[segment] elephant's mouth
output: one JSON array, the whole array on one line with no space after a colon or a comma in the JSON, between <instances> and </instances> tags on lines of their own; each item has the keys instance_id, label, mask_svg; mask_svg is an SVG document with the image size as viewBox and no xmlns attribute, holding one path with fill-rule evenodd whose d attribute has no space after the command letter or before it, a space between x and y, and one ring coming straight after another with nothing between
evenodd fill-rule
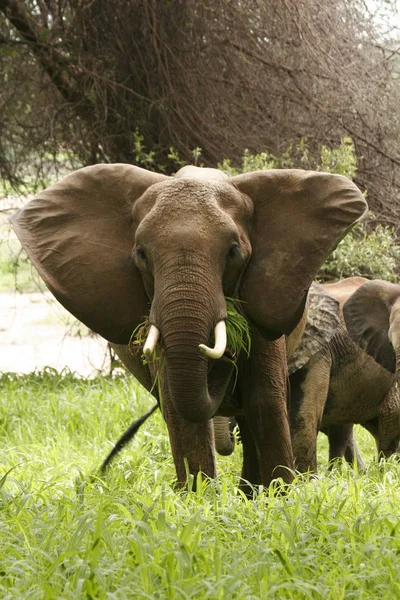
<instances>
[{"instance_id":1,"label":"elephant's mouth","mask_svg":"<svg viewBox=\"0 0 400 600\"><path fill-rule=\"evenodd\" d=\"M211 359L219 359L230 352L227 349L227 337L225 320L221 320L216 324L214 331L214 347L210 347L204 344L199 344L199 350L207 357ZM146 357L150 357L154 352L160 337L160 331L155 325L151 325L150 329L143 348L143 353Z\"/></svg>"}]
</instances>

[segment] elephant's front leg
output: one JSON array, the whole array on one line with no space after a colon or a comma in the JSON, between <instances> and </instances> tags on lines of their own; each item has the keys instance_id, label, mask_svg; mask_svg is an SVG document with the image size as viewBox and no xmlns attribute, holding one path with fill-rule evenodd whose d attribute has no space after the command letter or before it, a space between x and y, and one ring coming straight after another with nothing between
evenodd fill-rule
<instances>
[{"instance_id":1,"label":"elephant's front leg","mask_svg":"<svg viewBox=\"0 0 400 600\"><path fill-rule=\"evenodd\" d=\"M247 375L242 382L242 389L244 416L248 427L252 434L257 455L260 472L261 481L250 481L250 483L260 483L266 486L274 479L280 477L289 484L293 479L294 464L290 436L287 405L287 383L288 379L286 357L285 339L282 337L274 341L266 341L255 329L252 333L252 351L246 367ZM255 450L247 446L247 439L242 439L244 455L254 454ZM248 470L244 464L244 473Z\"/></svg>"},{"instance_id":2,"label":"elephant's front leg","mask_svg":"<svg viewBox=\"0 0 400 600\"><path fill-rule=\"evenodd\" d=\"M179 486L184 487L187 483L188 474L193 475L193 489L196 489L196 484L197 474L200 472L211 478L216 477L216 468L214 444L213 424L211 420L199 423L194 423L184 420L177 412L167 394L163 390L162 406L163 404L163 415L167 425L171 447L173 457Z\"/></svg>"},{"instance_id":3,"label":"elephant's front leg","mask_svg":"<svg viewBox=\"0 0 400 600\"><path fill-rule=\"evenodd\" d=\"M291 399L290 408L290 420L292 443L296 469L301 472L317 471L317 461L316 454L317 436L321 423L324 409L328 394L330 378L331 360L329 353L321 351L310 359L306 365L290 376Z\"/></svg>"}]
</instances>

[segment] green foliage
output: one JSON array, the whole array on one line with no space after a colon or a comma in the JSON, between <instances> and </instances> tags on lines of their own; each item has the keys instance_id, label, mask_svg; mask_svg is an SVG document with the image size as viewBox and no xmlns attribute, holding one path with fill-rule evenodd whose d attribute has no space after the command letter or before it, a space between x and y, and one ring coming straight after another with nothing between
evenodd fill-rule
<instances>
[{"instance_id":1,"label":"green foliage","mask_svg":"<svg viewBox=\"0 0 400 600\"><path fill-rule=\"evenodd\" d=\"M155 166L155 151L147 151L144 142L144 136L140 134L138 129L136 129L133 135L133 147L135 159L137 163L150 170L154 170Z\"/></svg>"},{"instance_id":2,"label":"green foliage","mask_svg":"<svg viewBox=\"0 0 400 600\"><path fill-rule=\"evenodd\" d=\"M102 480L96 470L121 432L153 402L131 376L82 380L65 371L61 376L48 369L42 373L20 377L6 374L0 378L0 501L1 523L0 548L0 597L21 600L140 599L277 599L362 598L388 600L399 596L398 559L400 548L398 505L399 464L395 460L378 466L371 436L364 429L355 431L360 449L368 468L362 475L346 466L328 471L326 438L322 437L319 446L319 478L299 477L284 496L267 489L249 502L237 490L241 459L240 443L231 457L218 457L219 480L198 482L198 492L181 492L174 487L175 474L165 424L157 411Z\"/></svg>"},{"instance_id":3,"label":"green foliage","mask_svg":"<svg viewBox=\"0 0 400 600\"><path fill-rule=\"evenodd\" d=\"M322 145L320 155L320 159L319 163L311 164L311 155L307 140L303 138L296 144L291 144L280 156L266 150L257 154L253 154L246 149L242 157L242 161L240 166L234 166L230 159L224 159L217 167L231 176L243 173L259 170L282 168L302 168L318 170L342 175L352 179L355 177L357 166L357 160L355 152L355 148L351 138L346 137L341 140L340 146L332 148Z\"/></svg>"},{"instance_id":4,"label":"green foliage","mask_svg":"<svg viewBox=\"0 0 400 600\"><path fill-rule=\"evenodd\" d=\"M373 231L368 231L367 223L359 223L353 229L339 244L326 261L317 277L324 280L337 279L350 276L362 276L373 279L381 279L395 282L399 279L397 275L400 263L400 248L393 228L387 226L379 225Z\"/></svg>"},{"instance_id":5,"label":"green foliage","mask_svg":"<svg viewBox=\"0 0 400 600\"><path fill-rule=\"evenodd\" d=\"M322 171L342 175L352 180L355 177L357 168L357 161L354 144L351 138L345 137L337 148L329 148L323 145L321 148L321 161L320 166Z\"/></svg>"},{"instance_id":6,"label":"green foliage","mask_svg":"<svg viewBox=\"0 0 400 600\"><path fill-rule=\"evenodd\" d=\"M150 170L160 171L164 173L168 173L174 169L178 170L188 164L180 155L178 151L172 146L170 146L167 156L169 162L163 163L156 161L156 150L148 151L144 143L144 136L142 136L137 128L133 136L133 144L135 160L137 164ZM201 147L195 147L191 152L193 159L193 164L197 166L202 166L199 161L202 151Z\"/></svg>"},{"instance_id":7,"label":"green foliage","mask_svg":"<svg viewBox=\"0 0 400 600\"><path fill-rule=\"evenodd\" d=\"M236 359L243 350L247 356L249 356L251 347L251 342L250 327L248 322L244 316L238 311L235 299L226 298L227 317L226 320L227 342L227 348Z\"/></svg>"},{"instance_id":8,"label":"green foliage","mask_svg":"<svg viewBox=\"0 0 400 600\"><path fill-rule=\"evenodd\" d=\"M253 171L260 170L280 168L289 168L300 167L304 165L308 165L309 157L309 149L306 140L302 139L298 144L292 144L279 156L276 155L266 150L257 154L252 154L247 148L244 152L241 165L237 167L233 165L230 159L225 159L218 164L218 168L230 176Z\"/></svg>"}]
</instances>

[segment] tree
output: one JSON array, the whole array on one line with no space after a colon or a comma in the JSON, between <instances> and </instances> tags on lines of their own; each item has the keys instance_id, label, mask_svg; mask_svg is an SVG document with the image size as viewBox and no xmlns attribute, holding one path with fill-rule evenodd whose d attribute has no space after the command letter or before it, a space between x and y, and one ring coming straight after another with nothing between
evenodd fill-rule
<instances>
[{"instance_id":1,"label":"tree","mask_svg":"<svg viewBox=\"0 0 400 600\"><path fill-rule=\"evenodd\" d=\"M85 0L0 0L0 62L5 84L0 92L0 120L2 124L0 151L0 173L12 182L22 177L21 165L35 157L38 173L49 158L64 149L71 160L84 165L106 160L139 163L147 167L173 172L180 160L192 162L192 149L201 148L201 162L213 167L226 156L238 163L245 148L257 153L265 148L279 155L292 142L307 138L311 161L320 154L321 145L337 145L345 135L353 138L359 160L358 183L368 190L369 203L380 220L398 223L400 156L399 82L391 76L390 56L383 47L381 34L370 21L362 0L288 0L284 2L225 0L205 1L191 0Z\"/></svg>"}]
</instances>

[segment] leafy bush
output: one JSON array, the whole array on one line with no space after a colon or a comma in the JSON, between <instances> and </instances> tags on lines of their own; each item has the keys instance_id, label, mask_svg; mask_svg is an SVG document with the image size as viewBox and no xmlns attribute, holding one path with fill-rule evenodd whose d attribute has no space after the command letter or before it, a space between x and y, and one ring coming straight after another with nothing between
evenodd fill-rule
<instances>
[{"instance_id":1,"label":"leafy bush","mask_svg":"<svg viewBox=\"0 0 400 600\"><path fill-rule=\"evenodd\" d=\"M355 148L351 138L345 137L337 148L329 148L323 145L321 148L321 163L320 167L322 171L339 174L347 177L350 179L354 179L356 174L357 166L357 160L355 152Z\"/></svg>"},{"instance_id":2,"label":"leafy bush","mask_svg":"<svg viewBox=\"0 0 400 600\"><path fill-rule=\"evenodd\" d=\"M333 253L328 257L319 274L318 279L329 280L358 275L373 279L381 279L396 282L398 278L396 274L400 263L400 251L393 228L381 225L377 226L375 230L368 232L366 223L356 225L353 229L340 243Z\"/></svg>"},{"instance_id":3,"label":"leafy bush","mask_svg":"<svg viewBox=\"0 0 400 600\"><path fill-rule=\"evenodd\" d=\"M218 168L230 176L238 175L239 174L259 170L281 168L293 168L297 167L310 168L309 163L309 149L305 139L301 139L298 144L292 144L279 156L276 155L266 150L257 154L251 154L249 150L245 149L242 159L242 164L238 167L234 166L230 159L225 159L218 164Z\"/></svg>"}]
</instances>

